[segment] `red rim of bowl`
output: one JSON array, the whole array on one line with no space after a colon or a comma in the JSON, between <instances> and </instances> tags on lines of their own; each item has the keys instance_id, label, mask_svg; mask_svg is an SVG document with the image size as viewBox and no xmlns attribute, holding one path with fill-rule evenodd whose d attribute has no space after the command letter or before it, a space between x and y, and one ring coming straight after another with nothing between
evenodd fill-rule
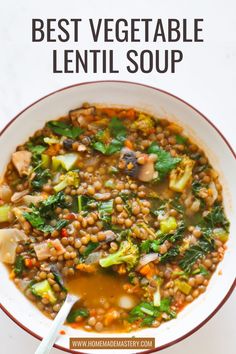
<instances>
[{"instance_id":1,"label":"red rim of bowl","mask_svg":"<svg viewBox=\"0 0 236 354\"><path fill-rule=\"evenodd\" d=\"M50 96L62 91L78 86L89 85L93 84L106 83L120 83L141 86L158 91L176 99L183 103L199 114L202 118L210 124L221 137L224 141L228 147L235 159L236 159L236 154L231 146L228 141L220 131L207 117L194 107L190 104L177 96L166 91L149 85L129 81L117 80L102 80L98 81L94 81L86 82L70 85L58 90L52 92L35 101L24 109L13 118L8 123L2 130L0 133L0 138L7 129L20 115L33 106L39 102ZM149 350L138 352L136 354L140 353L147 354L153 353L167 348L185 339L197 331L209 321L220 309L228 299L236 286L236 278L232 284L229 290L225 296L219 304L211 313L208 317L204 319L201 323L191 330L182 336L174 340L159 347L154 348ZM11 320L12 320L20 327L28 333L40 340L43 338L41 337L26 327L20 322L0 303L0 307ZM63 351L74 354L85 354L82 352L76 351L54 344L54 347Z\"/></svg>"}]
</instances>

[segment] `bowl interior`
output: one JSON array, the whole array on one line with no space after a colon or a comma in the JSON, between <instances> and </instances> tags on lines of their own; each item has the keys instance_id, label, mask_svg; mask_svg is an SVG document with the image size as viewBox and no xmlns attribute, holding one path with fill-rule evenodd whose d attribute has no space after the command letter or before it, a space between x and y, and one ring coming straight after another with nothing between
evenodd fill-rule
<instances>
[{"instance_id":1,"label":"bowl interior","mask_svg":"<svg viewBox=\"0 0 236 354\"><path fill-rule=\"evenodd\" d=\"M235 165L235 158L224 140L208 121L197 111L190 106L173 96L153 88L131 83L119 82L97 82L75 86L59 91L40 100L21 113L8 127L3 133L0 139L0 176L4 173L4 169L16 147L25 141L38 129L42 127L48 120L57 118L65 114L71 109L78 107L84 102L94 103L101 105L125 107L134 107L138 109L169 120L178 122L184 128L186 133L198 144L202 147L220 176L220 180L223 186L224 201L227 215L231 222L230 237L224 259L219 265L211 280L206 292L189 305L173 320L164 324L156 329L147 329L129 334L114 334L118 337L131 336L156 337L156 343L159 348L179 339L192 331L208 318L221 303L229 291L235 279L235 267L234 260L236 256L236 239L232 237L236 230L236 222L233 216L235 209L236 172ZM13 282L9 280L8 273L4 265L0 264L1 289L0 296L0 302L14 318L31 331L41 337L45 334L51 321L47 318L18 291ZM65 327L66 334L59 337L56 343L64 348L69 348L69 337L95 337L101 335L94 333L90 333ZM115 335L113 334L106 334L107 337ZM101 350L100 353L107 352ZM121 352L116 349L116 353Z\"/></svg>"}]
</instances>

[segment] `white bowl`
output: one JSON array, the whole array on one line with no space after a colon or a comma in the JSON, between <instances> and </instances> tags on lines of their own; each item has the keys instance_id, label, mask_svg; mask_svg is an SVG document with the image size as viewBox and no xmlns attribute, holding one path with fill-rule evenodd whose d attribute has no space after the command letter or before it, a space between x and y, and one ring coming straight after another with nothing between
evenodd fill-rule
<instances>
[{"instance_id":1,"label":"white bowl","mask_svg":"<svg viewBox=\"0 0 236 354\"><path fill-rule=\"evenodd\" d=\"M43 127L48 120L55 119L65 114L71 109L78 107L84 102L94 103L111 106L133 107L160 117L165 117L172 121L179 122L189 136L204 149L213 165L219 173L223 189L224 201L227 215L231 222L230 237L227 245L228 247L223 260L219 265L210 282L206 292L189 305L179 314L177 318L163 324L158 329L146 329L128 334L115 334L116 337L129 337L133 336L142 337L156 337L157 351L174 344L193 333L209 320L221 307L232 292L236 284L235 278L236 240L236 221L234 216L236 208L236 170L234 152L225 139L213 124L197 110L182 100L168 93L149 86L127 82L111 81L97 82L85 83L68 87L48 95L34 103L15 117L2 132L0 142L0 175L2 175L12 152L39 128ZM46 333L51 321L47 318L29 301L20 292L9 278L8 272L3 264L0 264L0 274L1 284L0 299L1 307L12 320L29 333L40 339ZM78 351L69 350L69 337L100 337L100 334L86 332L65 326L66 335L61 335L56 343L56 347L71 353L78 353ZM107 353L107 350L99 350L99 353ZM114 337L114 334L109 334L105 337ZM125 352L116 350L117 354Z\"/></svg>"}]
</instances>

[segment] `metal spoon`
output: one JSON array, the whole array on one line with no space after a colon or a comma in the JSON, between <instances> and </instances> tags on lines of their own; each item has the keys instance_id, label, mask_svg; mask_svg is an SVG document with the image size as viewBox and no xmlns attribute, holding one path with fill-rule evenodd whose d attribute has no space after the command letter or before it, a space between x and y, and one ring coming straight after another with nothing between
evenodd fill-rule
<instances>
[{"instance_id":1,"label":"metal spoon","mask_svg":"<svg viewBox=\"0 0 236 354\"><path fill-rule=\"evenodd\" d=\"M67 294L67 296L63 305L55 318L52 323L47 334L46 335L42 340L39 346L35 352L35 354L46 354L50 353L51 349L53 346L58 335L58 331L65 321L66 318L71 308L74 304L75 302L79 300L80 299L76 296L69 294Z\"/></svg>"}]
</instances>

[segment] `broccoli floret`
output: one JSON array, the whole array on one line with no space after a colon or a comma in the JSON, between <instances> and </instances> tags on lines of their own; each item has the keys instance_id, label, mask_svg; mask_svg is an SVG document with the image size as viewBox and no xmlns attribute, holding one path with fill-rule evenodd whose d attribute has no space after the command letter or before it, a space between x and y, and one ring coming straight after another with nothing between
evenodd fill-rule
<instances>
[{"instance_id":1,"label":"broccoli floret","mask_svg":"<svg viewBox=\"0 0 236 354\"><path fill-rule=\"evenodd\" d=\"M136 264L138 260L139 256L139 251L137 245L133 244L130 239L121 242L119 250L115 253L111 254L104 258L100 259L99 263L100 263L101 266L105 268L114 265L125 263L127 264L127 269L128 271L133 268Z\"/></svg>"},{"instance_id":2,"label":"broccoli floret","mask_svg":"<svg viewBox=\"0 0 236 354\"><path fill-rule=\"evenodd\" d=\"M138 119L132 124L131 128L139 130L146 134L150 133L151 129L154 127L154 123L153 119L149 116L142 113L140 113Z\"/></svg>"},{"instance_id":3,"label":"broccoli floret","mask_svg":"<svg viewBox=\"0 0 236 354\"><path fill-rule=\"evenodd\" d=\"M79 180L78 173L75 171L70 171L60 177L60 179L61 181L56 185L54 187L55 192L59 192L66 188L68 186L73 186L77 188L78 188L79 184Z\"/></svg>"},{"instance_id":4,"label":"broccoli floret","mask_svg":"<svg viewBox=\"0 0 236 354\"><path fill-rule=\"evenodd\" d=\"M188 157L184 156L178 166L178 167L171 171L170 175L169 186L170 189L177 192L183 192L183 191L187 186L190 182L192 178L192 172L194 165L195 162Z\"/></svg>"}]
</instances>

